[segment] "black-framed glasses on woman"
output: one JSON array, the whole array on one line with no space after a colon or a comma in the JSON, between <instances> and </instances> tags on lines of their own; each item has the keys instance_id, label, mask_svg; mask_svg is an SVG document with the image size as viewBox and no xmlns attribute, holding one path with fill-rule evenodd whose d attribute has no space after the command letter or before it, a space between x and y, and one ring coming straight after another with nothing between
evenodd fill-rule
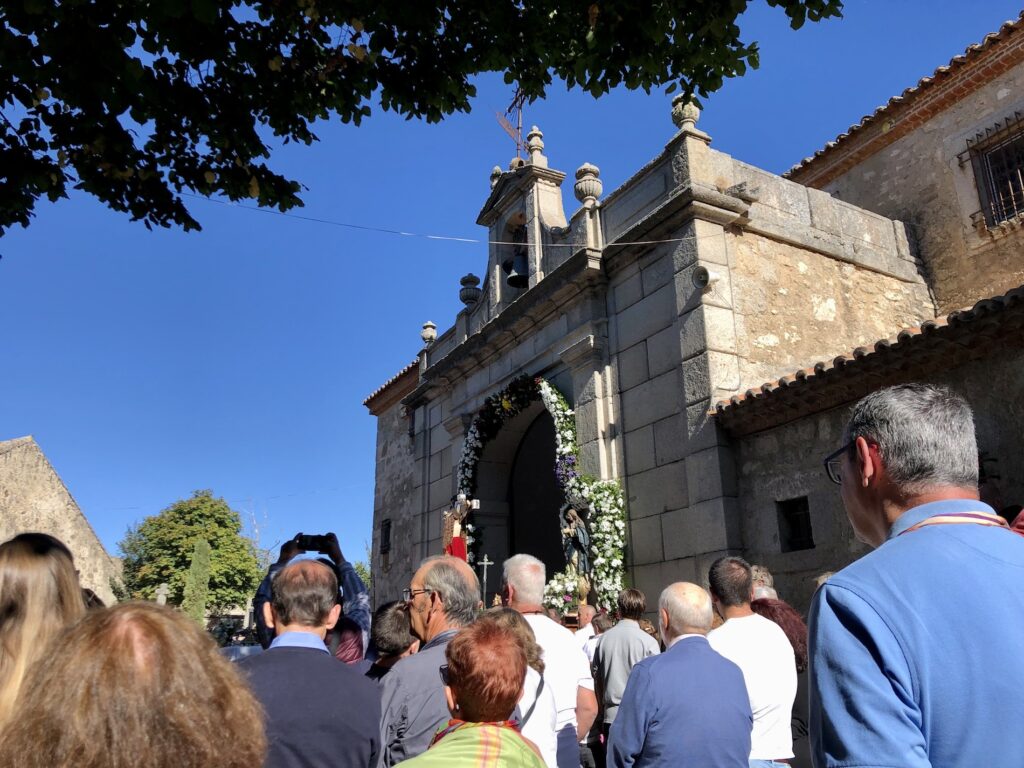
<instances>
[{"instance_id":1,"label":"black-framed glasses on woman","mask_svg":"<svg viewBox=\"0 0 1024 768\"><path fill-rule=\"evenodd\" d=\"M439 672L443 685L448 686L449 684L449 664L444 664L439 667Z\"/></svg>"},{"instance_id":2,"label":"black-framed glasses on woman","mask_svg":"<svg viewBox=\"0 0 1024 768\"><path fill-rule=\"evenodd\" d=\"M827 456L823 461L826 473L830 480L837 485L841 484L842 480L840 470L842 459L845 453L851 449L855 443L855 440L851 440L840 448Z\"/></svg>"}]
</instances>

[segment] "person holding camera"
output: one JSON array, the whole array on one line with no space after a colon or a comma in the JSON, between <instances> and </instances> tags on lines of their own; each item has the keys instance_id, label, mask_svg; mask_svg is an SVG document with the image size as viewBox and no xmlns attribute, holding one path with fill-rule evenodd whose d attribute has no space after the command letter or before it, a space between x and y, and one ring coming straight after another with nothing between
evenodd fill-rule
<instances>
[{"instance_id":1,"label":"person holding camera","mask_svg":"<svg viewBox=\"0 0 1024 768\"><path fill-rule=\"evenodd\" d=\"M276 634L267 652L239 661L239 665L264 711L268 748L264 768L370 768L376 764L379 748L380 693L378 687L351 665L339 664L331 657L323 640L340 616L337 579L331 568L316 560L298 560L276 571L271 580L271 600L261 608L265 624Z\"/></svg>"},{"instance_id":2,"label":"person holding camera","mask_svg":"<svg viewBox=\"0 0 1024 768\"><path fill-rule=\"evenodd\" d=\"M368 591L352 564L345 559L335 533L331 533L316 536L299 533L282 545L278 561L271 565L267 575L259 586L254 601L254 621L258 640L264 649L268 649L274 637L273 631L266 626L263 613L263 605L269 602L271 594L271 582L274 575L300 554L314 551L328 556L318 560L334 571L340 589L342 614L336 625L328 632L325 641L330 653L338 659L347 663L354 663L363 659L368 645L371 622L370 599Z\"/></svg>"}]
</instances>

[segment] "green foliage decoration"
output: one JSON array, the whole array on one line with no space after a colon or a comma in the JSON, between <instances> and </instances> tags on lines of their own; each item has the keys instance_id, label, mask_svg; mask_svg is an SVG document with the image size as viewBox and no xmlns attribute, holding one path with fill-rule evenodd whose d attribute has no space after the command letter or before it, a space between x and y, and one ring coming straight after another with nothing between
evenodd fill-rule
<instances>
[{"instance_id":1,"label":"green foliage decoration","mask_svg":"<svg viewBox=\"0 0 1024 768\"><path fill-rule=\"evenodd\" d=\"M161 583L168 583L168 604L182 605L186 577L192 562L196 540L207 541L211 549L209 587L207 608L214 612L237 606L244 606L253 594L262 576L258 565L253 542L241 534L241 518L222 498L214 497L210 490L197 491L188 499L177 501L158 514L146 518L139 524L129 529L119 545L123 556L123 580L126 591L132 599L154 600L156 590Z\"/></svg>"},{"instance_id":2,"label":"green foliage decoration","mask_svg":"<svg viewBox=\"0 0 1024 768\"><path fill-rule=\"evenodd\" d=\"M499 72L529 102L542 98L555 79L597 97L618 86L705 96L759 64L757 43L742 41L738 19L748 6L747 0L643 2L639 1L491 0L151 0L63 1L24 0L0 5L0 168L0 234L13 224L27 226L38 200L66 198L69 187L82 190L148 226L201 227L184 204L182 195L220 196L284 210L302 205L299 182L282 176L266 164L272 144L317 142L313 122L333 118L358 125L375 104L408 117L435 122L455 112L469 112L478 73ZM786 14L792 27L840 15L842 0L767 0Z\"/></svg>"},{"instance_id":3,"label":"green foliage decoration","mask_svg":"<svg viewBox=\"0 0 1024 768\"><path fill-rule=\"evenodd\" d=\"M211 566L211 549L209 543L202 539L197 539L194 545L191 561L183 592L182 609L202 626L205 622L205 616L208 597Z\"/></svg>"}]
</instances>

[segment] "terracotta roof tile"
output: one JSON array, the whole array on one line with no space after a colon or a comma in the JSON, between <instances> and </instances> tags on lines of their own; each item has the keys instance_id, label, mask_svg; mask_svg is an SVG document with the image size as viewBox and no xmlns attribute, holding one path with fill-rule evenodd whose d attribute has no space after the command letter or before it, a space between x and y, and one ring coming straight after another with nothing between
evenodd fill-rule
<instances>
[{"instance_id":1,"label":"terracotta roof tile","mask_svg":"<svg viewBox=\"0 0 1024 768\"><path fill-rule=\"evenodd\" d=\"M911 103L930 89L946 80L963 67L972 63L987 50L1024 29L1024 11L1017 19L1005 22L998 31L989 34L979 43L969 45L964 53L954 56L947 65L939 66L931 75L921 78L916 85L908 88L901 94L893 97L885 104L877 108L872 114L863 116L860 121L849 128L812 155L802 160L782 175L787 178L807 168L819 159L831 153L861 131L886 116L898 106Z\"/></svg>"},{"instance_id":2,"label":"terracotta roof tile","mask_svg":"<svg viewBox=\"0 0 1024 768\"><path fill-rule=\"evenodd\" d=\"M849 354L835 357L830 363L822 361L719 402L714 407L713 412L728 430L744 434L784 423L802 414L818 412L858 398L888 381L921 375L941 366L946 368L991 354L993 343L1024 345L1024 285L1003 295L979 301L973 307L953 312L945 318L926 321L920 327L900 330L893 339L880 339L871 347L858 347Z\"/></svg>"},{"instance_id":3,"label":"terracotta roof tile","mask_svg":"<svg viewBox=\"0 0 1024 768\"><path fill-rule=\"evenodd\" d=\"M404 376L408 374L419 365L418 357L403 368L379 387L372 393L363 400L363 405L369 407L372 401L381 395Z\"/></svg>"}]
</instances>

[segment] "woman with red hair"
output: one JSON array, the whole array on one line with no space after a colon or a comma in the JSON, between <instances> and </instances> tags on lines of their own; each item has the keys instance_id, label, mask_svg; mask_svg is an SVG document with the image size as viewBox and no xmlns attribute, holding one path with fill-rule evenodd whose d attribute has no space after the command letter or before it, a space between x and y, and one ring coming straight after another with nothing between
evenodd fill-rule
<instances>
[{"instance_id":1,"label":"woman with red hair","mask_svg":"<svg viewBox=\"0 0 1024 768\"><path fill-rule=\"evenodd\" d=\"M522 645L513 631L491 618L485 617L462 629L446 647L447 664L439 668L452 718L447 726L439 731L427 751L399 765L410 768L546 768L537 748L521 735L510 718L522 693L527 661Z\"/></svg>"},{"instance_id":2,"label":"woman with red hair","mask_svg":"<svg viewBox=\"0 0 1024 768\"><path fill-rule=\"evenodd\" d=\"M789 640L793 648L797 672L797 692L792 708L791 723L794 757L788 761L792 768L812 768L808 733L809 706L807 673L808 661L808 629L799 612L783 600L768 598L759 598L751 602L751 609L756 613L778 624Z\"/></svg>"}]
</instances>

